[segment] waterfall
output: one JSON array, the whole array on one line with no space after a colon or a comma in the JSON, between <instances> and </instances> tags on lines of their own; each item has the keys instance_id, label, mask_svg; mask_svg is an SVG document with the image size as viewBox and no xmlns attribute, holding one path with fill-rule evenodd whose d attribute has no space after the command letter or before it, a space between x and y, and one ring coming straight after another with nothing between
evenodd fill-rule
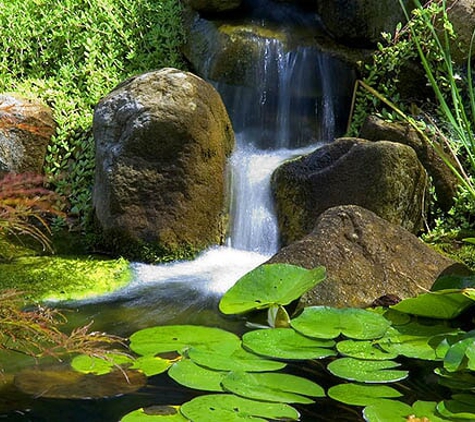
<instances>
[{"instance_id":1,"label":"waterfall","mask_svg":"<svg viewBox=\"0 0 475 422\"><path fill-rule=\"evenodd\" d=\"M192 301L197 287L208 294L221 294L234 284L238 278L270 258L279 248L278 224L273 206L270 182L273 171L284 161L309 152L317 147L319 143L328 142L343 132L353 81L352 73L343 62L320 50L313 41L313 28L319 24L315 16L301 13L292 5L271 3L267 0L243 0L250 18L230 36L226 35L231 41L229 48L234 46L235 37L244 37L242 56L226 55L226 49L216 40L219 35L210 22L200 18L194 25L203 35L205 47L197 53L200 63L194 63L197 73L213 84L221 96L230 116L236 136L235 149L229 161L229 233L225 246L217 246L205 251L193 262L178 262L157 266L134 263L135 281L124 290L115 294L116 299L132 303L144 301L153 302L153 310L159 302L162 307L178 301L184 307L186 301Z\"/></svg>"}]
</instances>

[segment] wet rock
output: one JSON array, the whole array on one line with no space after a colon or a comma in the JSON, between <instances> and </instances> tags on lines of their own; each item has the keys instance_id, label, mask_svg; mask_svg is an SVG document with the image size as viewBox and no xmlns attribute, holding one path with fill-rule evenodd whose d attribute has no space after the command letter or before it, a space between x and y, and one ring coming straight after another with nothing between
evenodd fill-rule
<instances>
[{"instance_id":1,"label":"wet rock","mask_svg":"<svg viewBox=\"0 0 475 422\"><path fill-rule=\"evenodd\" d=\"M275 199L277 216L283 245L287 245L301 238L312 231L317 219L325 210L338 205L358 205L368 209L390 222L399 225L412 232L416 233L421 229L425 212L425 198L428 180L426 172L413 149L405 145L386 141L372 142L356 138L341 138L332 143L324 145L311 154L286 162L275 171L272 177L272 188Z\"/></svg>"},{"instance_id":2,"label":"wet rock","mask_svg":"<svg viewBox=\"0 0 475 422\"><path fill-rule=\"evenodd\" d=\"M186 0L186 3L194 10L202 12L217 13L232 10L238 8L241 4L241 0Z\"/></svg>"},{"instance_id":3,"label":"wet rock","mask_svg":"<svg viewBox=\"0 0 475 422\"><path fill-rule=\"evenodd\" d=\"M115 248L126 255L133 244L144 242L161 247L172 254L179 254L183 248L201 249L209 245L217 243L222 235L221 220L224 204L224 177L226 158L232 151L234 140L231 124L219 94L211 85L191 73L167 68L161 70L140 75L123 83L100 101L95 111L93 128L96 145L96 173L93 200L96 218L104 235Z\"/></svg>"},{"instance_id":4,"label":"wet rock","mask_svg":"<svg viewBox=\"0 0 475 422\"><path fill-rule=\"evenodd\" d=\"M398 1L388 0L343 0L325 1L319 0L317 10L327 30L338 40L345 44L357 47L364 46L373 45L382 40L381 33L386 32L393 33L397 24L405 21L404 13ZM411 1L407 0L404 2L408 7Z\"/></svg>"},{"instance_id":5,"label":"wet rock","mask_svg":"<svg viewBox=\"0 0 475 422\"><path fill-rule=\"evenodd\" d=\"M369 116L364 123L361 129L359 136L362 138L373 141L378 141L383 140L401 143L409 146L414 149L420 161L432 178L432 182L436 191L438 204L443 210L448 211L453 204L458 184L457 179L433 148L408 124L387 122L375 116Z\"/></svg>"},{"instance_id":6,"label":"wet rock","mask_svg":"<svg viewBox=\"0 0 475 422\"><path fill-rule=\"evenodd\" d=\"M301 306L322 305L341 307L363 307L368 306L382 297L402 299L412 297L429 289L438 276L443 272L447 274L459 265L434 251L415 236L399 226L389 223L372 212L357 206L350 205L331 208L319 217L312 233L282 249L270 259L270 263L287 263L304 267L310 269L323 264L327 270L327 279L302 297L300 302Z\"/></svg>"},{"instance_id":7,"label":"wet rock","mask_svg":"<svg viewBox=\"0 0 475 422\"><path fill-rule=\"evenodd\" d=\"M38 101L29 99L13 94L0 95L0 176L10 172L15 172L19 173L26 172L42 173L47 147L56 128L51 109Z\"/></svg>"}]
</instances>

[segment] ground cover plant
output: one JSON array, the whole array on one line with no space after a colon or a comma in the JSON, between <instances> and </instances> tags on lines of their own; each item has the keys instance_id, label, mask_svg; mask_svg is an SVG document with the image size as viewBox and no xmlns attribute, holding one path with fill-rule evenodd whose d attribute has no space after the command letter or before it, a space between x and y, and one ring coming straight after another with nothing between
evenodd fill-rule
<instances>
[{"instance_id":1,"label":"ground cover plant","mask_svg":"<svg viewBox=\"0 0 475 422\"><path fill-rule=\"evenodd\" d=\"M0 25L2 29L0 67L0 92L12 92L39 98L52 107L58 128L48 149L45 171L52 180L52 188L69 199L69 206L66 211L83 223L91 207L91 191L94 167L94 146L91 131L93 109L97 102L118 84L132 75L168 66L179 67L183 66L179 49L183 41L181 18L181 6L179 0L62 0L10 0L0 3Z\"/></svg>"}]
</instances>

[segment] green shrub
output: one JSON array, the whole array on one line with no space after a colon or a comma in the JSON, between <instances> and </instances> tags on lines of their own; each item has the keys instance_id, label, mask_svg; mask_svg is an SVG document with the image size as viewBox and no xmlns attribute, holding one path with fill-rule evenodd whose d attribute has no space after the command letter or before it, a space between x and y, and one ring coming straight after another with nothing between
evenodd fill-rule
<instances>
[{"instance_id":1,"label":"green shrub","mask_svg":"<svg viewBox=\"0 0 475 422\"><path fill-rule=\"evenodd\" d=\"M69 199L69 212L83 221L91 207L91 192L94 168L94 145L90 130L92 122L93 109L97 102L121 81L135 74L168 66L183 68L180 47L183 41L183 32L181 22L181 8L179 0L10 0L0 3L0 26L2 30L0 41L0 91L10 92L14 91L27 96L37 96L53 108L58 129L48 149L45 168L46 174L52 178L55 191Z\"/></svg>"}]
</instances>

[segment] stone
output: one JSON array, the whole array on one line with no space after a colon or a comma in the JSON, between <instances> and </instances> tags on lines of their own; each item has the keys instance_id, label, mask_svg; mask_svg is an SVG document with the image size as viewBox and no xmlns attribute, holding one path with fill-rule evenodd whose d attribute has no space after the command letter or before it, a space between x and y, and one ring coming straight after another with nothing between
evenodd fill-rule
<instances>
[{"instance_id":1,"label":"stone","mask_svg":"<svg viewBox=\"0 0 475 422\"><path fill-rule=\"evenodd\" d=\"M102 232L112 245L119 244L121 239L128 240L122 246L125 256L133 244L149 243L173 254L179 254L183 247L200 250L212 244L217 244L223 235L222 221L225 204L225 169L227 158L233 148L234 136L229 118L219 95L211 85L193 74L170 68L166 68L134 77L119 85L97 105L94 116L93 129L96 145L96 170L93 203L96 218Z\"/></svg>"},{"instance_id":2,"label":"stone","mask_svg":"<svg viewBox=\"0 0 475 422\"><path fill-rule=\"evenodd\" d=\"M466 268L441 255L422 242L419 238L397 225L389 223L372 212L357 206L350 205L335 207L327 210L318 218L314 230L302 239L281 249L268 263L286 263L300 266L310 269L322 265L326 267L328 278L300 299L300 306L324 305L339 307L367 307L381 297L404 299L422 293L429 289L440 274L456 273L466 272Z\"/></svg>"},{"instance_id":3,"label":"stone","mask_svg":"<svg viewBox=\"0 0 475 422\"><path fill-rule=\"evenodd\" d=\"M393 33L398 23L406 20L399 1L389 0L341 0L325 1L319 0L317 9L324 25L329 32L333 36L342 43L356 47L366 47L373 45L382 40L381 33L384 32ZM410 0L405 0L406 7L410 6Z\"/></svg>"},{"instance_id":4,"label":"stone","mask_svg":"<svg viewBox=\"0 0 475 422\"><path fill-rule=\"evenodd\" d=\"M0 99L0 176L10 172L20 173L29 172L40 174L42 173L48 145L55 131L56 126L51 109L37 100L30 99L14 94L1 94Z\"/></svg>"},{"instance_id":5,"label":"stone","mask_svg":"<svg viewBox=\"0 0 475 422\"><path fill-rule=\"evenodd\" d=\"M475 30L475 0L449 0L447 10L448 19L452 24L454 30L457 35L456 43L452 43L451 48L451 57L459 64L466 64L471 43L472 35Z\"/></svg>"},{"instance_id":6,"label":"stone","mask_svg":"<svg viewBox=\"0 0 475 422\"><path fill-rule=\"evenodd\" d=\"M449 210L453 204L458 185L458 180L433 147L429 144L408 124L404 123L388 122L375 116L368 116L361 129L359 135L362 138L372 141L386 140L387 141L396 142L407 145L414 149L420 161L431 177L437 197L437 202L441 209L445 211Z\"/></svg>"},{"instance_id":7,"label":"stone","mask_svg":"<svg viewBox=\"0 0 475 422\"><path fill-rule=\"evenodd\" d=\"M217 13L227 11L233 10L237 8L241 5L241 0L186 0L186 1L192 9L201 12Z\"/></svg>"},{"instance_id":8,"label":"stone","mask_svg":"<svg viewBox=\"0 0 475 422\"><path fill-rule=\"evenodd\" d=\"M287 245L310 233L314 228L316 220L326 210L337 205L358 205L368 209L390 222L401 226L416 234L422 227L425 213L428 178L425 170L411 147L389 141L373 142L356 138L341 138L319 148L311 154L286 162L274 171L271 181L282 244Z\"/></svg>"}]
</instances>

